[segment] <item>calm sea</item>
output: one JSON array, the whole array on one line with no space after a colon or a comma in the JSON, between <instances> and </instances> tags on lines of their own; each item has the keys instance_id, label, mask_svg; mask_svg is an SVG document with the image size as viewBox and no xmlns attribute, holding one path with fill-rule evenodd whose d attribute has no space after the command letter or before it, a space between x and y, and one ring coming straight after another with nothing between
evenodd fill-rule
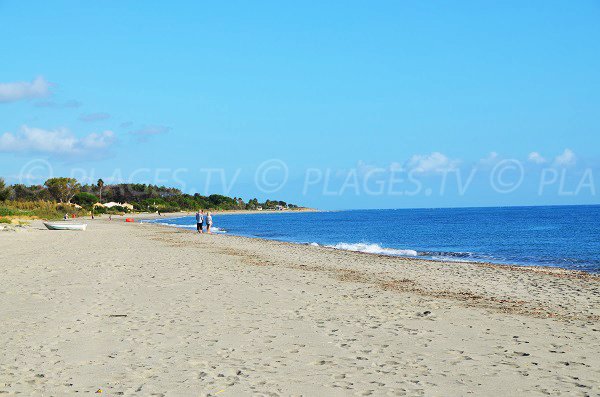
<instances>
[{"instance_id":1,"label":"calm sea","mask_svg":"<svg viewBox=\"0 0 600 397\"><path fill-rule=\"evenodd\" d=\"M214 216L213 221L217 232L259 238L332 247L338 249L390 255L419 257L440 260L492 262L502 264L535 265L553 266L600 273L600 206L545 206L532 207L371 210L301 213L269 213ZM172 226L195 229L195 217L181 217L154 221Z\"/></svg>"}]
</instances>

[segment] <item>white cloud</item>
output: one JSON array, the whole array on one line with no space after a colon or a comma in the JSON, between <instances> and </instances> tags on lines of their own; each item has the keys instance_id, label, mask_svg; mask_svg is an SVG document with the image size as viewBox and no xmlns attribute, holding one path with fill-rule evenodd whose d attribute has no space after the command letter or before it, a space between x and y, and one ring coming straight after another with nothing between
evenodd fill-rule
<instances>
[{"instance_id":1,"label":"white cloud","mask_svg":"<svg viewBox=\"0 0 600 397\"><path fill-rule=\"evenodd\" d=\"M12 102L20 100L44 97L50 95L50 84L42 77L38 77L31 82L18 82L0 83L0 102Z\"/></svg>"},{"instance_id":2,"label":"white cloud","mask_svg":"<svg viewBox=\"0 0 600 397\"><path fill-rule=\"evenodd\" d=\"M20 132L15 134L9 133L5 133L0 136L0 152L25 153L37 153L57 156L98 158L104 156L107 151L116 140L115 134L111 131L105 131L101 133L92 133L82 138L78 138L64 128L53 130L47 130L23 126Z\"/></svg>"},{"instance_id":3,"label":"white cloud","mask_svg":"<svg viewBox=\"0 0 600 397\"><path fill-rule=\"evenodd\" d=\"M574 152L570 149L566 148L563 152L563 153L557 156L554 161L555 165L560 166L567 166L574 165L576 161L576 156Z\"/></svg>"},{"instance_id":4,"label":"white cloud","mask_svg":"<svg viewBox=\"0 0 600 397\"><path fill-rule=\"evenodd\" d=\"M499 154L498 153L493 151L489 153L486 157L479 160L479 164L482 166L491 166L496 164L501 158Z\"/></svg>"},{"instance_id":5,"label":"white cloud","mask_svg":"<svg viewBox=\"0 0 600 397\"><path fill-rule=\"evenodd\" d=\"M107 130L100 133L92 133L80 139L79 143L82 149L87 150L104 150L110 147L114 143L116 139L114 134L111 130Z\"/></svg>"},{"instance_id":6,"label":"white cloud","mask_svg":"<svg viewBox=\"0 0 600 397\"><path fill-rule=\"evenodd\" d=\"M421 173L442 173L454 170L458 167L460 161L451 159L439 152L434 152L428 155L415 155L410 158L406 164L406 168L414 172Z\"/></svg>"},{"instance_id":7,"label":"white cloud","mask_svg":"<svg viewBox=\"0 0 600 397\"><path fill-rule=\"evenodd\" d=\"M528 155L528 160L531 162L538 164L542 164L546 162L546 159L538 152L534 152L536 151L532 152Z\"/></svg>"}]
</instances>

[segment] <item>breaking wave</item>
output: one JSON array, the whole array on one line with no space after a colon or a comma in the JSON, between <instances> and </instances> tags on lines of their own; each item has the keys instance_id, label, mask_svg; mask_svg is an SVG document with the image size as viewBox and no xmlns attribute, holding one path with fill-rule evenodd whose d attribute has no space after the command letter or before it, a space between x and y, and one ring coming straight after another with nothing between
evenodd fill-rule
<instances>
[{"instance_id":1,"label":"breaking wave","mask_svg":"<svg viewBox=\"0 0 600 397\"><path fill-rule=\"evenodd\" d=\"M394 256L417 256L418 252L414 250L406 249L397 249L387 248L383 247L378 244L360 243L339 243L334 245L326 245L326 247L342 250L375 254Z\"/></svg>"}]
</instances>

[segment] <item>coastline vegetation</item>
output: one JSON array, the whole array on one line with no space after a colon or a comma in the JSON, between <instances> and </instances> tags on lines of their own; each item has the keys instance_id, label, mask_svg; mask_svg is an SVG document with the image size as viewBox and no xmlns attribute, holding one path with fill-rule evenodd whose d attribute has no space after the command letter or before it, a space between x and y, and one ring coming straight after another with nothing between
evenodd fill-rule
<instances>
[{"instance_id":1,"label":"coastline vegetation","mask_svg":"<svg viewBox=\"0 0 600 397\"><path fill-rule=\"evenodd\" d=\"M145 184L107 184L100 178L96 184L80 184L75 178L50 178L42 185L28 185L20 184L8 185L0 177L0 217L9 218L15 217L26 218L59 219L66 213L81 216L93 214L121 214L131 212L159 212L163 213L185 211L194 211L201 209L216 211L239 210L252 210L301 209L297 205L275 200L267 200L261 203L255 198L245 201L241 198L214 194L207 196L197 194L187 194L175 188ZM103 204L111 203L108 207Z\"/></svg>"}]
</instances>

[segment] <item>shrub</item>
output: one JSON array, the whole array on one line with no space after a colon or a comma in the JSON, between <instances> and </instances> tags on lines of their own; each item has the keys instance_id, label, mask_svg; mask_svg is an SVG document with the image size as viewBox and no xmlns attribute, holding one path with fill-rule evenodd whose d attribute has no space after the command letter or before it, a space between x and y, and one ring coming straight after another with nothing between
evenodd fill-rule
<instances>
[{"instance_id":1,"label":"shrub","mask_svg":"<svg viewBox=\"0 0 600 397\"><path fill-rule=\"evenodd\" d=\"M65 213L74 214L78 216L88 215L86 210L77 210L67 204L57 204L53 202L41 201L6 201L2 207L0 207L0 216L10 216L14 217L23 216L32 216L44 219L59 219L63 217Z\"/></svg>"},{"instance_id":2,"label":"shrub","mask_svg":"<svg viewBox=\"0 0 600 397\"><path fill-rule=\"evenodd\" d=\"M173 205L167 205L169 204L166 205L158 206L158 209L156 209L162 213L178 212L182 210L181 209L179 206Z\"/></svg>"},{"instance_id":3,"label":"shrub","mask_svg":"<svg viewBox=\"0 0 600 397\"><path fill-rule=\"evenodd\" d=\"M99 201L97 197L93 194L84 192L81 192L74 195L72 200L71 201L83 207L90 208L91 208L93 204L97 203Z\"/></svg>"},{"instance_id":4,"label":"shrub","mask_svg":"<svg viewBox=\"0 0 600 397\"><path fill-rule=\"evenodd\" d=\"M0 216L12 216L17 215L17 211L14 210L9 208L4 207L0 207Z\"/></svg>"},{"instance_id":5,"label":"shrub","mask_svg":"<svg viewBox=\"0 0 600 397\"><path fill-rule=\"evenodd\" d=\"M105 207L97 206L92 208L95 214L103 214L107 213L107 208Z\"/></svg>"}]
</instances>

